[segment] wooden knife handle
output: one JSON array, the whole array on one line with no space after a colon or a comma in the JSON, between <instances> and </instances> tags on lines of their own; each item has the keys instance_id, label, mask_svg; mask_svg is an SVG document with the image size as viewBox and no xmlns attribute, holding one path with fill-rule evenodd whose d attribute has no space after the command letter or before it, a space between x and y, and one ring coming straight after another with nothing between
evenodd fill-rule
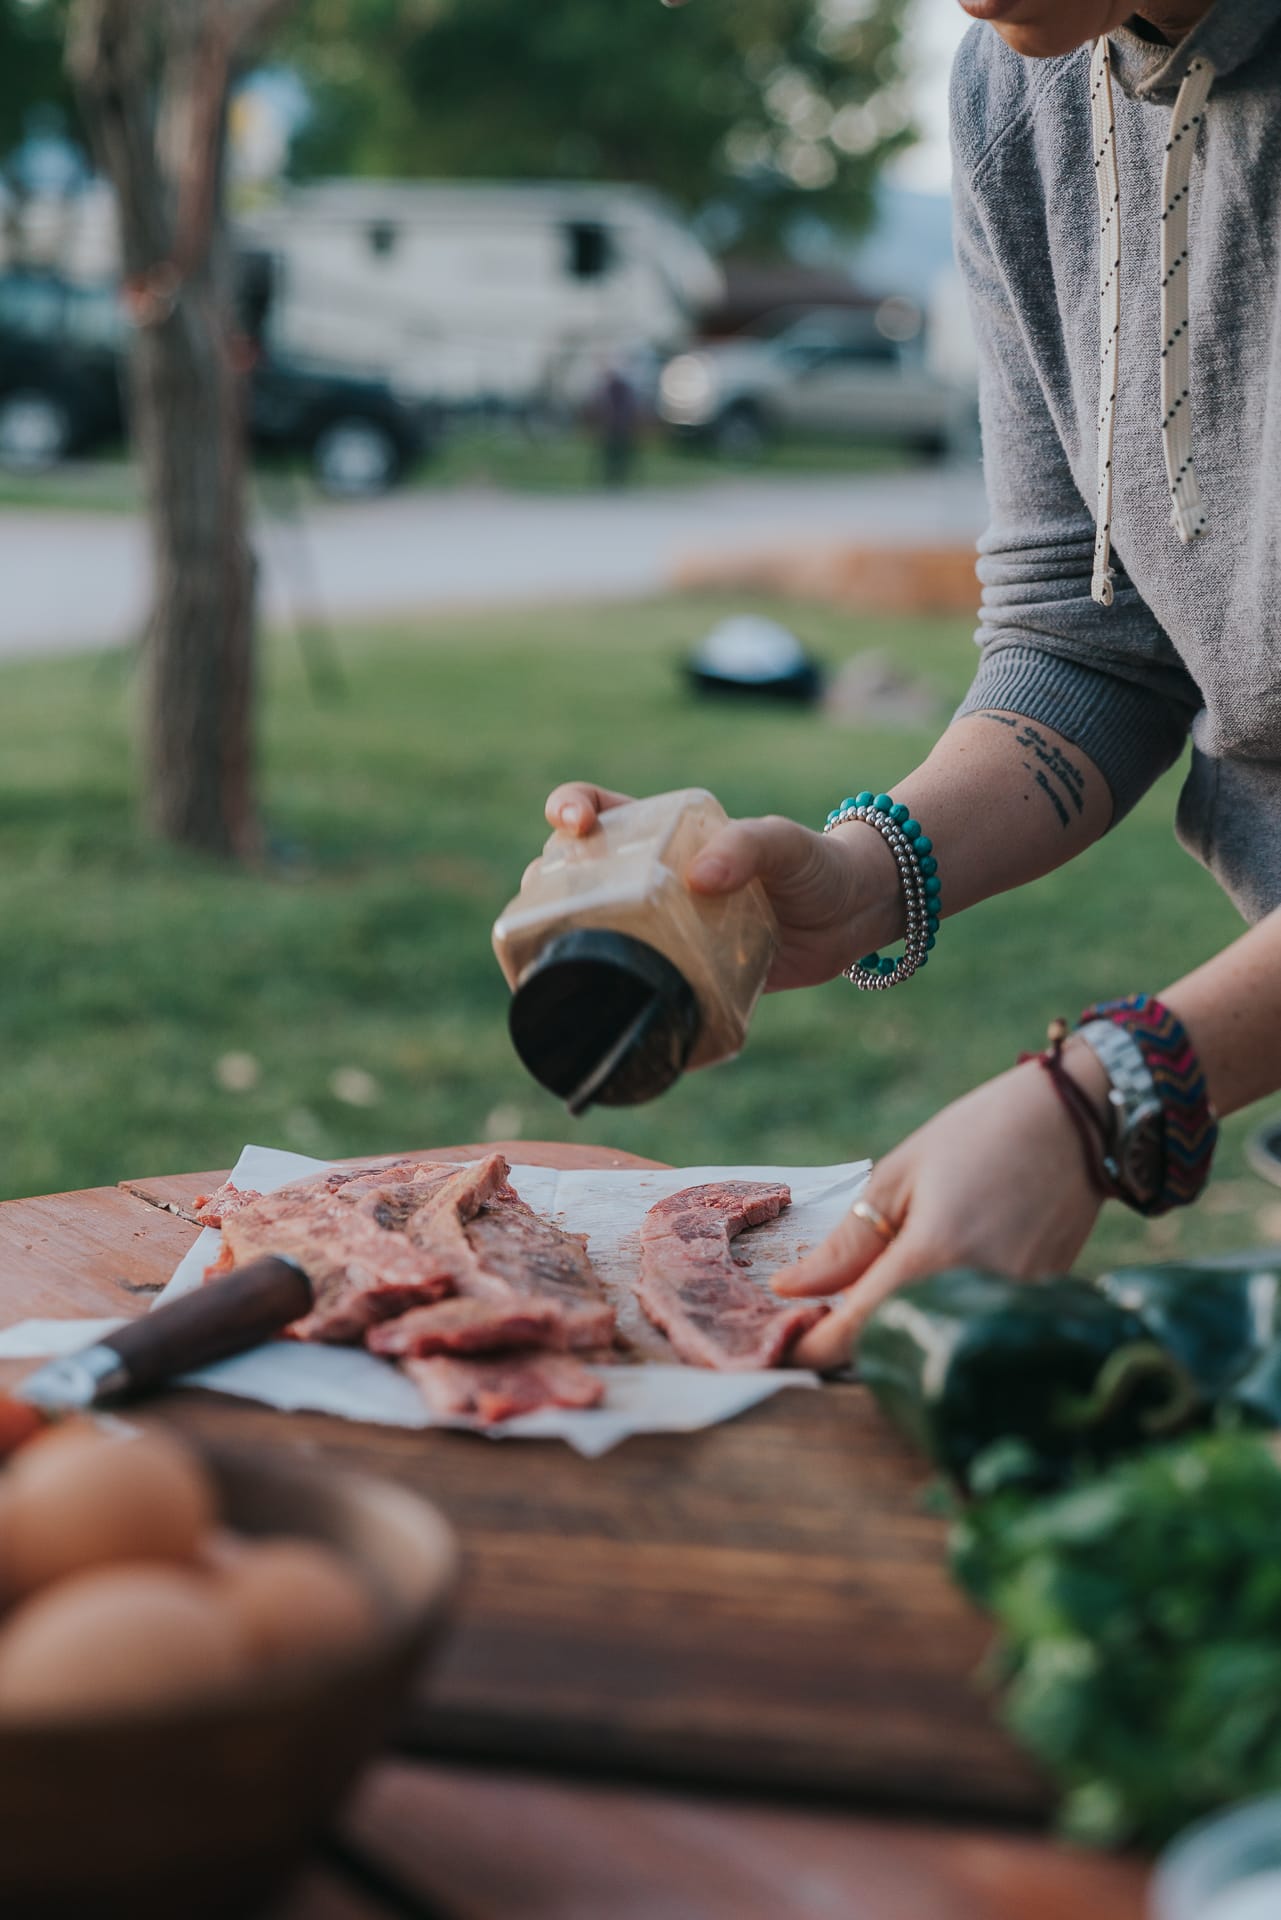
<instances>
[{"instance_id":1,"label":"wooden knife handle","mask_svg":"<svg viewBox=\"0 0 1281 1920\"><path fill-rule=\"evenodd\" d=\"M308 1312L313 1304L312 1286L302 1271L285 1260L268 1256L231 1271L123 1325L104 1341L119 1357L129 1376L129 1390L144 1390L262 1343Z\"/></svg>"}]
</instances>

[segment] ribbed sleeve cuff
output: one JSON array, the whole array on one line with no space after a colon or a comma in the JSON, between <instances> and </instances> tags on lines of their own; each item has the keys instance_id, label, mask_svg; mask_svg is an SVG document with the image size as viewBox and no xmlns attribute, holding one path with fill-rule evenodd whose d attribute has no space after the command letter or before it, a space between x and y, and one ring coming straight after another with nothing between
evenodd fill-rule
<instances>
[{"instance_id":1,"label":"ribbed sleeve cuff","mask_svg":"<svg viewBox=\"0 0 1281 1920\"><path fill-rule=\"evenodd\" d=\"M1112 825L1116 824L1180 755L1189 728L1184 708L1133 682L1034 647L990 645L984 649L979 671L955 718L984 711L1014 712L1051 728L1087 753L1106 779L1113 798Z\"/></svg>"}]
</instances>

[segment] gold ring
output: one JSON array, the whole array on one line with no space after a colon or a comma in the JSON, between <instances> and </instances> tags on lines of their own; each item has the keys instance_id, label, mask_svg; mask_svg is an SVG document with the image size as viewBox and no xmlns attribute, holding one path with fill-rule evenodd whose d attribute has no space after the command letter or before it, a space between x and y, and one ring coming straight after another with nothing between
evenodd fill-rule
<instances>
[{"instance_id":1,"label":"gold ring","mask_svg":"<svg viewBox=\"0 0 1281 1920\"><path fill-rule=\"evenodd\" d=\"M860 1199L852 1205L850 1212L864 1222L888 1245L896 1239L898 1231L874 1204L864 1199Z\"/></svg>"}]
</instances>

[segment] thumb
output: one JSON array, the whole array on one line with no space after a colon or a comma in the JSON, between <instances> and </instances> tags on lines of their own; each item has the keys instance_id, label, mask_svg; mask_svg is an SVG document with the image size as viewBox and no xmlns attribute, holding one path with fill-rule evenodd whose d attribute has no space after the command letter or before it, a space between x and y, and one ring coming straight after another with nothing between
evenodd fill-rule
<instances>
[{"instance_id":1,"label":"thumb","mask_svg":"<svg viewBox=\"0 0 1281 1920\"><path fill-rule=\"evenodd\" d=\"M769 890L785 882L789 887L801 885L820 869L824 848L823 837L780 815L732 822L712 837L693 860L685 877L694 891L714 895L736 892L754 879L762 880Z\"/></svg>"},{"instance_id":2,"label":"thumb","mask_svg":"<svg viewBox=\"0 0 1281 1920\"><path fill-rule=\"evenodd\" d=\"M937 1263L905 1235L870 1263L859 1280L840 1301L834 1304L831 1312L797 1343L789 1357L793 1364L825 1373L848 1364L863 1328L877 1308L898 1289L932 1271Z\"/></svg>"}]
</instances>

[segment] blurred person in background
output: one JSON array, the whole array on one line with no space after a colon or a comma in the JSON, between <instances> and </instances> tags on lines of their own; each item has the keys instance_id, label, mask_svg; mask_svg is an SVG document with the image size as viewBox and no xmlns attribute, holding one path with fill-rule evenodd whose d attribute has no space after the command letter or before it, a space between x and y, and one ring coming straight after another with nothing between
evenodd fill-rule
<instances>
[{"instance_id":1,"label":"blurred person in background","mask_svg":"<svg viewBox=\"0 0 1281 1920\"><path fill-rule=\"evenodd\" d=\"M980 344L984 459L992 522L980 545L980 669L958 716L924 763L893 788L897 819L915 828L913 858L934 877L929 947L943 906L952 914L1064 865L1118 823L1192 740L1178 812L1179 838L1224 886L1251 929L1189 976L1171 984L1117 981L1126 998L1090 1010L1075 1029L942 1111L875 1166L866 1195L832 1238L775 1283L786 1294L849 1293L796 1352L804 1365L842 1365L865 1318L894 1288L939 1269L964 1265L1025 1277L1069 1269L1109 1196L1151 1215L1197 1198L1207 1179L1220 1116L1281 1090L1281 476L1281 0L975 0L960 2L979 23L961 45L952 84L957 244ZM783 931L771 990L828 982L905 932L903 875L881 830L840 808L824 835L778 816L732 822L691 864L686 883L710 896L762 881ZM555 789L546 808L552 825L583 835L621 795L577 782ZM1071 925L1053 925L1045 939L1072 939ZM1001 955L992 954L992 991L1000 991Z\"/></svg>"},{"instance_id":2,"label":"blurred person in background","mask_svg":"<svg viewBox=\"0 0 1281 1920\"><path fill-rule=\"evenodd\" d=\"M605 486L614 489L624 487L632 476L638 444L639 410L637 396L627 370L620 360L614 360L606 366L595 397L593 412L599 445L601 478Z\"/></svg>"}]
</instances>

